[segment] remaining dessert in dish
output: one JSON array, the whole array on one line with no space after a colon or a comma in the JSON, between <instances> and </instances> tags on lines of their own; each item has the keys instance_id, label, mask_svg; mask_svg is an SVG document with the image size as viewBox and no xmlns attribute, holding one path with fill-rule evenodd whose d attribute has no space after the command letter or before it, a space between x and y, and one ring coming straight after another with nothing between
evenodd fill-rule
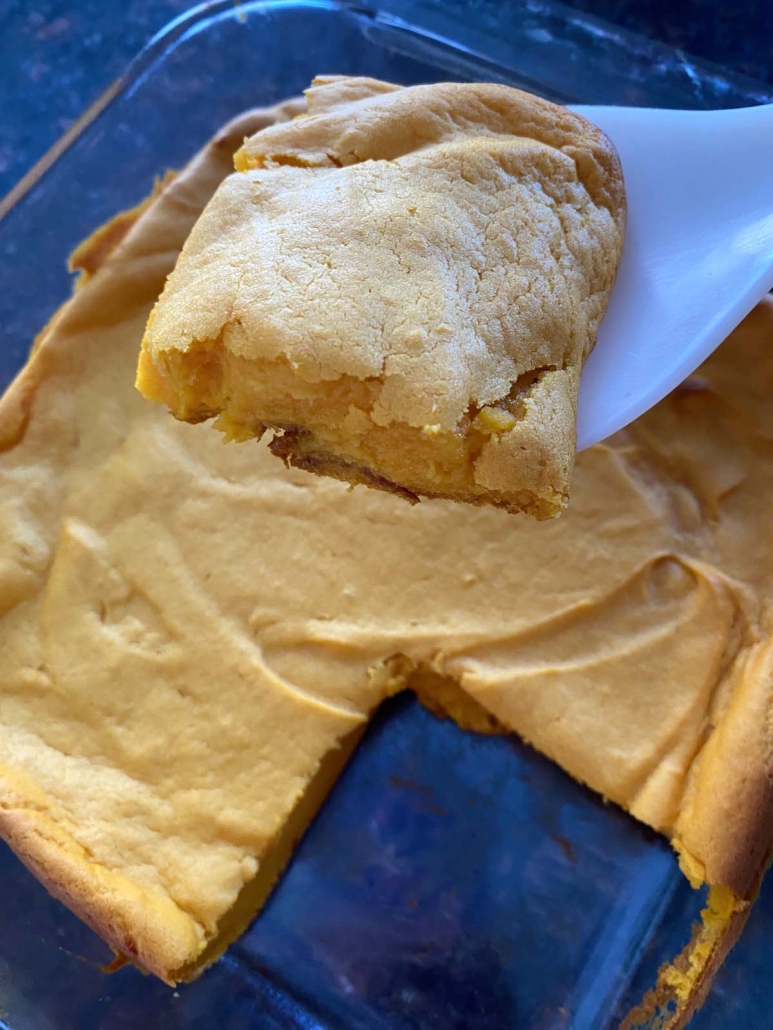
<instances>
[{"instance_id":1,"label":"remaining dessert in dish","mask_svg":"<svg viewBox=\"0 0 773 1030\"><path fill-rule=\"evenodd\" d=\"M219 414L218 427L235 440L271 434L270 449L288 463L310 471L399 493L409 499L439 497L527 512L540 519L557 515L567 502L574 457L578 383L582 366L593 346L620 260L625 220L624 190L618 157L602 131L567 109L509 87L489 84L442 84L403 88L367 79L322 79L307 92L308 115L249 136L235 157L238 171L223 182L193 231L148 323L136 382L146 397L166 403L178 418L196 423Z\"/></svg>"},{"instance_id":2,"label":"remaining dessert in dish","mask_svg":"<svg viewBox=\"0 0 773 1030\"><path fill-rule=\"evenodd\" d=\"M715 885L710 918L685 960L663 980L662 989L686 1013L742 923L769 852L773 830L769 718L773 679L773 553L769 546L769 513L773 498L773 304L762 304L692 379L638 422L579 457L571 509L558 521L514 520L504 511L434 500L412 509L396 497L283 468L264 447L224 447L208 426L185 426L133 390L136 357L149 313L199 212L229 172L232 151L257 128L298 109L249 115L229 128L145 207L79 249L77 263L88 270L82 285L46 328L27 364L0 404L0 833L43 882L133 962L170 982L194 975L249 923L379 703L389 694L411 688L430 707L474 729L514 729L575 776L672 839L688 876Z\"/></svg>"}]
</instances>

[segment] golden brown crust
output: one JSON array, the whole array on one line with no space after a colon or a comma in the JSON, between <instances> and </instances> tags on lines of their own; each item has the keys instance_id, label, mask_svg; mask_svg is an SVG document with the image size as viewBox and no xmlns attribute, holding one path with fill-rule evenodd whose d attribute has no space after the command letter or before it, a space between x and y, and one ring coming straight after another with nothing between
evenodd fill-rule
<instances>
[{"instance_id":1,"label":"golden brown crust","mask_svg":"<svg viewBox=\"0 0 773 1030\"><path fill-rule=\"evenodd\" d=\"M751 910L751 903L739 901L720 888L720 898L714 899L710 891L708 906L702 914L701 920L694 925L690 941L675 959L661 967L656 984L626 1016L619 1030L683 1030L704 1002L716 974L743 930Z\"/></svg>"},{"instance_id":2,"label":"golden brown crust","mask_svg":"<svg viewBox=\"0 0 773 1030\"><path fill-rule=\"evenodd\" d=\"M91 861L85 851L44 812L23 808L6 807L4 802L0 807L0 834L25 865L43 884L51 894L66 905L116 950L145 971L152 973L169 983L175 983L175 973L203 949L205 941L203 929L168 898L152 895L138 887L132 880Z\"/></svg>"},{"instance_id":3,"label":"golden brown crust","mask_svg":"<svg viewBox=\"0 0 773 1030\"><path fill-rule=\"evenodd\" d=\"M625 219L622 175L613 147L598 129L570 111L506 86L442 83L405 89L360 78L318 81L308 92L309 115L253 135L237 155L238 174L223 183L192 234L147 327L138 369L138 387L148 398L165 402L178 418L196 422L220 413L232 439L293 428L277 449L298 467L360 483L375 483L408 497L447 498L550 518L566 505L574 456L579 371L595 340L620 258Z\"/></svg>"},{"instance_id":4,"label":"golden brown crust","mask_svg":"<svg viewBox=\"0 0 773 1030\"><path fill-rule=\"evenodd\" d=\"M335 454L316 450L314 437L309 433L284 429L281 435L276 435L269 443L270 452L282 459L287 467L293 467L354 485L361 485L396 495L411 504L418 504L422 497L431 500L447 500L479 506L486 505L503 509L512 514L524 512L538 520L553 518L564 500L551 495L547 497L525 487L516 494L489 493L485 497L472 495L463 491L443 490L432 491L425 489L418 493L358 462Z\"/></svg>"},{"instance_id":5,"label":"golden brown crust","mask_svg":"<svg viewBox=\"0 0 773 1030\"><path fill-rule=\"evenodd\" d=\"M747 922L751 909L750 902L739 906L725 925L717 938L712 942L708 958L702 965L700 973L695 979L688 998L679 1002L672 1021L667 1025L666 1030L681 1030L688 1025L692 1017L703 1004L716 974L722 966L727 955L738 939ZM696 928L690 948L700 948L702 943L702 927L700 923ZM689 965L689 948L686 957Z\"/></svg>"},{"instance_id":6,"label":"golden brown crust","mask_svg":"<svg viewBox=\"0 0 773 1030\"><path fill-rule=\"evenodd\" d=\"M693 766L687 796L676 825L674 839L684 870L693 881L725 885L739 898L750 899L756 894L762 873L769 860L773 843L773 751L771 747L771 707L773 703L773 639L752 647L727 709Z\"/></svg>"},{"instance_id":7,"label":"golden brown crust","mask_svg":"<svg viewBox=\"0 0 773 1030\"><path fill-rule=\"evenodd\" d=\"M362 485L397 495L412 504L419 503L419 495L375 472L367 467L332 454L318 453L313 450L307 451L303 445L304 439L308 439L309 435L303 431L285 430L282 434L274 437L269 444L270 451L282 460L288 468L293 467L355 485Z\"/></svg>"}]
</instances>

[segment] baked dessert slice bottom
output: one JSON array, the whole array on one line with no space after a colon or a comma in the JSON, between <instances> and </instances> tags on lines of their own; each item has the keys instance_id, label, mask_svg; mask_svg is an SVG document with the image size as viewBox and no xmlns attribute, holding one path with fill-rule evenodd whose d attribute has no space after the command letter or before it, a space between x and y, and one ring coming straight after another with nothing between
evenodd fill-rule
<instances>
[{"instance_id":1,"label":"baked dessert slice bottom","mask_svg":"<svg viewBox=\"0 0 773 1030\"><path fill-rule=\"evenodd\" d=\"M226 446L205 426L182 425L133 390L134 368L145 321L193 221L229 168L231 151L262 116L256 114L229 129L141 211L79 250L78 262L90 271L38 341L29 362L0 403L0 833L43 882L134 963L170 982L196 974L250 920L378 704L404 688L470 729L517 732L574 776L671 839L692 882L712 884L714 913L688 957L660 986L686 1013L743 921L769 855L772 821L769 769L773 558L767 545L773 432L773 307L762 304L700 372L644 419L579 459L572 510L558 522L513 521L505 512L436 501L412 508L384 492L349 492L341 483L285 469L260 445Z\"/></svg>"}]
</instances>

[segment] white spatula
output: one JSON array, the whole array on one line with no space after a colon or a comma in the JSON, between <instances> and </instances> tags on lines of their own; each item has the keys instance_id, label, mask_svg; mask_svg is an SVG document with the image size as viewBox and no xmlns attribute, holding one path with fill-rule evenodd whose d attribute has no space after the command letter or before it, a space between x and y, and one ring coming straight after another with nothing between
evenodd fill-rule
<instances>
[{"instance_id":1,"label":"white spatula","mask_svg":"<svg viewBox=\"0 0 773 1030\"><path fill-rule=\"evenodd\" d=\"M701 112L605 107L576 107L577 111L602 128L615 144L623 164L628 200L628 230L620 269L598 340L582 374L578 416L578 450L600 441L650 408L690 374L773 286L773 104L754 108Z\"/></svg>"}]
</instances>

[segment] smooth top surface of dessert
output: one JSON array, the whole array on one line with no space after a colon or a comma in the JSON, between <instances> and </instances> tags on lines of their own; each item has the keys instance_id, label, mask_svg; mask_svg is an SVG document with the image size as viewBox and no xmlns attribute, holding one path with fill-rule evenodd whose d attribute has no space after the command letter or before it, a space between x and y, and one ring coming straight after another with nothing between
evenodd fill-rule
<instances>
[{"instance_id":1,"label":"smooth top surface of dessert","mask_svg":"<svg viewBox=\"0 0 773 1030\"><path fill-rule=\"evenodd\" d=\"M44 332L29 362L0 405L0 832L43 881L120 949L168 980L183 974L220 933L244 888L264 876L268 853L328 754L362 728L382 698L433 671L456 682L476 702L588 784L675 840L690 874L747 893L768 854L773 816L770 793L773 558L768 520L773 497L773 305L762 304L692 380L627 431L579 456L572 509L561 520L544 523L513 519L500 510L433 501L412 509L396 497L285 469L263 446L226 447L209 427L181 425L132 387L137 351L147 316L198 213L229 170L231 153L262 121L251 115L214 143L151 202L122 241L102 233L98 266Z\"/></svg>"},{"instance_id":2,"label":"smooth top surface of dessert","mask_svg":"<svg viewBox=\"0 0 773 1030\"><path fill-rule=\"evenodd\" d=\"M166 402L178 417L195 421L223 412L225 428L238 438L270 429L284 433L274 447L285 459L309 469L417 495L444 496L552 516L566 500L572 463L579 373L596 337L620 256L624 224L624 194L619 163L609 141L589 122L561 107L511 88L489 84L447 84L402 88L366 79L322 79L307 92L308 115L249 137L235 158L239 171L224 182L195 228L148 324L137 383L145 396Z\"/></svg>"}]
</instances>

